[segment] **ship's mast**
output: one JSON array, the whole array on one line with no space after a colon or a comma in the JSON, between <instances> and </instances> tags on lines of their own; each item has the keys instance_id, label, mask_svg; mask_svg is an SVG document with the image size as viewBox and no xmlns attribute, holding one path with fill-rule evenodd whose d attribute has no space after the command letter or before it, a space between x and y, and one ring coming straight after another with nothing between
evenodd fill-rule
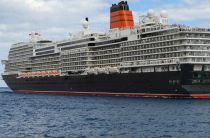
<instances>
[{"instance_id":1,"label":"ship's mast","mask_svg":"<svg viewBox=\"0 0 210 138\"><path fill-rule=\"evenodd\" d=\"M90 33L89 28L89 20L87 16L83 22L82 21L83 30L83 34L86 35Z\"/></svg>"}]
</instances>

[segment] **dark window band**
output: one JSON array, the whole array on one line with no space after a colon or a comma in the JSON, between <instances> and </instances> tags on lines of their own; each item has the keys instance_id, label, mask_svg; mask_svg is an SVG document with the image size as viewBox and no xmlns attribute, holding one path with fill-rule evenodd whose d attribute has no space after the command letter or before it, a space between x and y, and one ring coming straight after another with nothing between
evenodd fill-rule
<instances>
[{"instance_id":1,"label":"dark window band","mask_svg":"<svg viewBox=\"0 0 210 138\"><path fill-rule=\"evenodd\" d=\"M80 43L90 41L94 41L96 39L92 38L87 38L89 39L85 39L76 41L67 42L59 44L56 46L60 47L64 46L69 45Z\"/></svg>"},{"instance_id":2,"label":"dark window band","mask_svg":"<svg viewBox=\"0 0 210 138\"><path fill-rule=\"evenodd\" d=\"M50 54L54 53L54 50L51 50L49 51L36 53L36 55L43 55Z\"/></svg>"},{"instance_id":3,"label":"dark window band","mask_svg":"<svg viewBox=\"0 0 210 138\"><path fill-rule=\"evenodd\" d=\"M98 45L102 45L115 43L123 41L125 41L129 38L125 37L124 38L112 40L101 42L95 43L96 47Z\"/></svg>"},{"instance_id":4,"label":"dark window band","mask_svg":"<svg viewBox=\"0 0 210 138\"><path fill-rule=\"evenodd\" d=\"M61 48L62 52L64 50L68 50L77 48L86 47L87 45L88 44L84 44L82 45L78 45L72 46Z\"/></svg>"},{"instance_id":5,"label":"dark window band","mask_svg":"<svg viewBox=\"0 0 210 138\"><path fill-rule=\"evenodd\" d=\"M54 46L50 47L39 49L34 50L37 52L41 51L54 49Z\"/></svg>"}]
</instances>

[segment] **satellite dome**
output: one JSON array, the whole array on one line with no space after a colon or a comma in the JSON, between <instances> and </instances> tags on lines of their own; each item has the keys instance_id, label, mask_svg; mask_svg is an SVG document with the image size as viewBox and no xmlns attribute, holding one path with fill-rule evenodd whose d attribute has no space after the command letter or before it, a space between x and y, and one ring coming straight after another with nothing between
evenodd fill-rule
<instances>
[{"instance_id":1,"label":"satellite dome","mask_svg":"<svg viewBox=\"0 0 210 138\"><path fill-rule=\"evenodd\" d=\"M160 13L160 16L164 18L167 18L168 16L168 14L166 10L162 10Z\"/></svg>"},{"instance_id":2,"label":"satellite dome","mask_svg":"<svg viewBox=\"0 0 210 138\"><path fill-rule=\"evenodd\" d=\"M147 14L148 17L154 17L155 15L155 11L151 9L150 9Z\"/></svg>"}]
</instances>

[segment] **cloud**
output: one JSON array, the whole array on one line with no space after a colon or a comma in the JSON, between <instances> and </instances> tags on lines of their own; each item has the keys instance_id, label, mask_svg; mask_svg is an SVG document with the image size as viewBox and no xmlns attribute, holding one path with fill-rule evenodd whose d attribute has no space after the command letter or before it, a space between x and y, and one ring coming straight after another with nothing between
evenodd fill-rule
<instances>
[{"instance_id":1,"label":"cloud","mask_svg":"<svg viewBox=\"0 0 210 138\"><path fill-rule=\"evenodd\" d=\"M63 38L67 36L69 32L74 32L82 30L81 24L81 20L86 17L89 17L90 21L90 28L94 30L101 31L107 31L109 28L109 8L112 3L116 3L121 0L82 0L78 1L72 0L10 0L8 3L8 0L0 0L0 40L3 42L16 42L24 40L27 40L27 36L31 31L35 31L39 32L43 34L47 37L58 40ZM133 13L136 23L138 23L139 11L142 9L140 8L143 4L147 9L151 5L155 6L156 11L161 11L159 10L166 9L169 13L169 19L173 23L185 22L202 20L206 20L205 23L209 19L210 11L210 2L207 0L200 1L196 0L177 0L173 2L167 3L161 0L128 0L131 9L133 9ZM196 23L200 25L202 23Z\"/></svg>"},{"instance_id":2,"label":"cloud","mask_svg":"<svg viewBox=\"0 0 210 138\"><path fill-rule=\"evenodd\" d=\"M210 10L210 1L208 0L201 0L203 1L197 0L180 0L177 5L173 3L174 4L169 4L163 5L163 6L158 8L158 10L162 9L166 9L167 10L169 14L169 18L176 22L182 21L180 22L187 21L196 21L196 22L200 20L209 20Z\"/></svg>"},{"instance_id":3,"label":"cloud","mask_svg":"<svg viewBox=\"0 0 210 138\"><path fill-rule=\"evenodd\" d=\"M10 0L10 3L6 0L1 0L0 3L0 17L2 17L1 21L10 23L12 19L15 23L29 22L36 23L48 22L53 23L64 23L70 21L72 22L70 23L75 23L78 19L79 18L84 15L91 15L95 14L97 15L102 10L109 5L102 0L82 0L78 1L68 0Z\"/></svg>"},{"instance_id":4,"label":"cloud","mask_svg":"<svg viewBox=\"0 0 210 138\"><path fill-rule=\"evenodd\" d=\"M78 1L72 0L10 0L8 3L8 0L0 0L0 40L6 42L26 40L27 34L33 31L44 33L44 35L49 35L50 38L57 39L61 39L66 36L69 32L73 32L81 30L81 20L87 16L90 17L90 21L95 24L100 24L104 25L104 23L107 18L104 18L109 14L105 14L104 9L109 9L109 5L107 1L101 0L82 0Z\"/></svg>"},{"instance_id":5,"label":"cloud","mask_svg":"<svg viewBox=\"0 0 210 138\"><path fill-rule=\"evenodd\" d=\"M0 24L0 31L6 31L8 29L8 25L4 24Z\"/></svg>"}]
</instances>

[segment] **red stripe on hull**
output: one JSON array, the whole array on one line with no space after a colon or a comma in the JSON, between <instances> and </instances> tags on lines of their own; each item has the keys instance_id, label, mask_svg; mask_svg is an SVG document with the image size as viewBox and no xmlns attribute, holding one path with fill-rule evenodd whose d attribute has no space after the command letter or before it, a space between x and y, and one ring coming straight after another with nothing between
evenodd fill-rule
<instances>
[{"instance_id":1,"label":"red stripe on hull","mask_svg":"<svg viewBox=\"0 0 210 138\"><path fill-rule=\"evenodd\" d=\"M195 99L210 99L210 94L191 94L190 96Z\"/></svg>"},{"instance_id":2,"label":"red stripe on hull","mask_svg":"<svg viewBox=\"0 0 210 138\"><path fill-rule=\"evenodd\" d=\"M71 95L86 95L103 96L117 96L134 97L143 97L160 98L200 98L198 99L203 98L201 99L207 98L205 99L209 98L210 100L210 94L196 95L180 94L154 94L138 93L119 93L97 92L76 92L60 91L41 91L25 90L17 90L14 92L19 93L36 94L54 94Z\"/></svg>"}]
</instances>

